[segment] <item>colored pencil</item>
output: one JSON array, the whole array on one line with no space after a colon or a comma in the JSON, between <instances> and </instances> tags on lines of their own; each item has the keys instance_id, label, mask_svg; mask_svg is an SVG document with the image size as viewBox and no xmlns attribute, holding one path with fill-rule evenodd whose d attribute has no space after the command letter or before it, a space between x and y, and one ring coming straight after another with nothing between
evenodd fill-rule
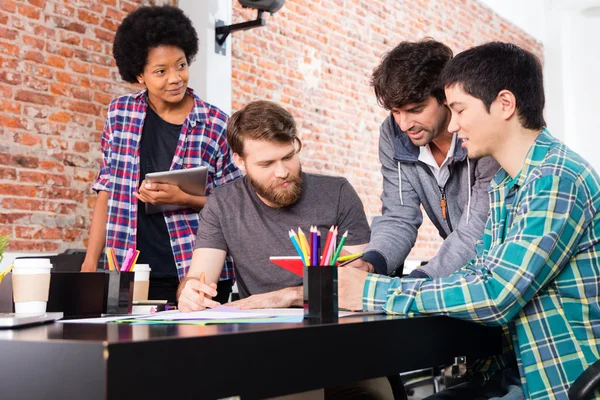
<instances>
[{"instance_id":1,"label":"colored pencil","mask_svg":"<svg viewBox=\"0 0 600 400\"><path fill-rule=\"evenodd\" d=\"M329 230L327 236L325 244L323 250L323 255L321 258L319 265L322 266L326 265L326 259L325 259L332 237L334 229L334 226L332 225Z\"/></svg>"},{"instance_id":2,"label":"colored pencil","mask_svg":"<svg viewBox=\"0 0 600 400\"><path fill-rule=\"evenodd\" d=\"M339 255L343 247L348 235L348 231L346 231L342 236L332 261L331 265L335 265L339 257Z\"/></svg>"}]
</instances>

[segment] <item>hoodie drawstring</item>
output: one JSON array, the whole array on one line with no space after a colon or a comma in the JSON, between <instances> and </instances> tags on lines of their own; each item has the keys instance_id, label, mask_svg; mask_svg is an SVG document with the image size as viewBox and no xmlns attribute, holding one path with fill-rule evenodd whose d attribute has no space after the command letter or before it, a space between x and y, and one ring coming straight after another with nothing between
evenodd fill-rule
<instances>
[{"instance_id":1,"label":"hoodie drawstring","mask_svg":"<svg viewBox=\"0 0 600 400\"><path fill-rule=\"evenodd\" d=\"M467 211L466 222L468 225L470 215L471 195L472 188L471 185L470 166L470 162L468 157L467 156L467 160L468 186L468 196Z\"/></svg>"},{"instance_id":2,"label":"hoodie drawstring","mask_svg":"<svg viewBox=\"0 0 600 400\"><path fill-rule=\"evenodd\" d=\"M401 163L402 162L398 161L398 165L399 183L399 194L401 205L405 205L403 204L402 187L401 168Z\"/></svg>"}]
</instances>

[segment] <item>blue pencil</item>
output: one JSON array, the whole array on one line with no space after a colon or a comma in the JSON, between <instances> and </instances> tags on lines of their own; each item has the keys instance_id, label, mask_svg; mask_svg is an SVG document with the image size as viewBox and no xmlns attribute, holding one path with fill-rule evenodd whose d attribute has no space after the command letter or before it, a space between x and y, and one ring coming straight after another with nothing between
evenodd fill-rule
<instances>
[{"instance_id":1,"label":"blue pencil","mask_svg":"<svg viewBox=\"0 0 600 400\"><path fill-rule=\"evenodd\" d=\"M290 239L292 242L304 265L306 265L304 256L299 244L298 241L297 237L294 231L292 230L290 230L289 235Z\"/></svg>"}]
</instances>

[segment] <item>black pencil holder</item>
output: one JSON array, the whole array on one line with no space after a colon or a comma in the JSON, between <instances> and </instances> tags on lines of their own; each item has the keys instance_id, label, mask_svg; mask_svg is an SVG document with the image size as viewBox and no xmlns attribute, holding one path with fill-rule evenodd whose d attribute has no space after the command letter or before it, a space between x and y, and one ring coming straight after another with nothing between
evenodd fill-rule
<instances>
[{"instance_id":1,"label":"black pencil holder","mask_svg":"<svg viewBox=\"0 0 600 400\"><path fill-rule=\"evenodd\" d=\"M131 313L132 309L133 290L134 280L134 272L107 271L108 285L105 286L106 293L105 297L106 301L104 309L106 314L124 314Z\"/></svg>"},{"instance_id":2,"label":"black pencil holder","mask_svg":"<svg viewBox=\"0 0 600 400\"><path fill-rule=\"evenodd\" d=\"M338 279L336 266L309 266L305 268L303 281L304 285L304 318L311 322L320 323L334 323L338 322Z\"/></svg>"}]
</instances>

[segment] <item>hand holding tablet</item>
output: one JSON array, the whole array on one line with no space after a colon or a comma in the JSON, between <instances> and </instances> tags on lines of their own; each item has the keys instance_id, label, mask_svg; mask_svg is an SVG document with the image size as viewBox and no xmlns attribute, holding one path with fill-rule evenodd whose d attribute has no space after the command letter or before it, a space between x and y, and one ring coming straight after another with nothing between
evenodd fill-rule
<instances>
[{"instance_id":1,"label":"hand holding tablet","mask_svg":"<svg viewBox=\"0 0 600 400\"><path fill-rule=\"evenodd\" d=\"M150 173L146 174L145 179L146 183L155 183L176 185L183 191L191 195L200 196L205 195L207 183L208 171L208 167L203 166L187 169L167 171ZM176 204L157 204L145 203L145 210L147 214L174 211L187 208L189 207Z\"/></svg>"}]
</instances>

